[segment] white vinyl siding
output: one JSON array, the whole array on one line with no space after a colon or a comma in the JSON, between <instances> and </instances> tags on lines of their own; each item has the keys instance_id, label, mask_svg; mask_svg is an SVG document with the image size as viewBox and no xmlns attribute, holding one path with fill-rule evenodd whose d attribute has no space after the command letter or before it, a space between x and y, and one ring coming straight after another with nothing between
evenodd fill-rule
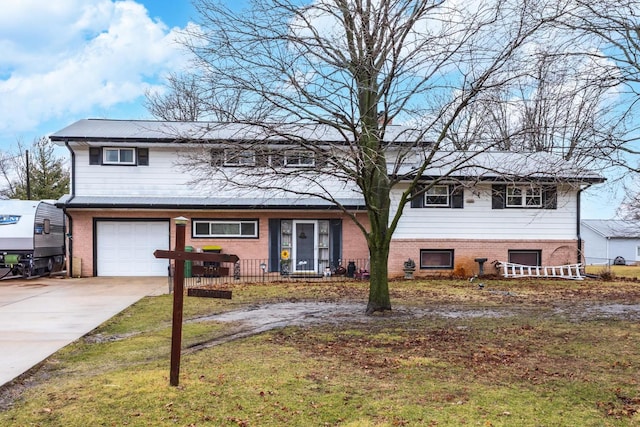
<instances>
[{"instance_id":1,"label":"white vinyl siding","mask_svg":"<svg viewBox=\"0 0 640 427\"><path fill-rule=\"evenodd\" d=\"M264 194L256 190L239 191L228 185L220 185L213 189L212 184L216 172L212 171L205 181L193 171L180 166L180 155L175 149L164 147L149 147L149 156L152 160L148 166L122 168L109 166L89 165L89 148L74 147L76 164L75 183L75 195L80 196L159 197L202 197L231 198L248 197L259 198ZM330 190L336 198L347 197L357 197L353 190L354 186L346 186L341 182L327 178L322 181L322 185ZM303 185L307 188L311 185L309 180L297 180L282 186L286 188L296 184ZM232 167L223 172L230 175L237 169ZM282 193L275 197L293 197ZM274 199L271 193L268 198Z\"/></svg>"},{"instance_id":2,"label":"white vinyl siding","mask_svg":"<svg viewBox=\"0 0 640 427\"><path fill-rule=\"evenodd\" d=\"M578 236L576 232L577 208L575 190L564 191L559 185L557 195L557 209L492 209L491 184L480 184L472 189L465 189L464 208L460 209L413 209L406 205L393 239L473 239L496 240L519 240L544 239L561 240L574 239ZM392 215L395 214L400 193L396 189L392 193Z\"/></svg>"}]
</instances>

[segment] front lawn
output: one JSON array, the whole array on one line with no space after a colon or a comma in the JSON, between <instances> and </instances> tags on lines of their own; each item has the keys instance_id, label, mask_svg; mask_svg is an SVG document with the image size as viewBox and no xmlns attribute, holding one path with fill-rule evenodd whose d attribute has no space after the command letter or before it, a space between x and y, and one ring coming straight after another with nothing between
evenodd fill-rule
<instances>
[{"instance_id":1,"label":"front lawn","mask_svg":"<svg viewBox=\"0 0 640 427\"><path fill-rule=\"evenodd\" d=\"M640 426L640 351L640 283L626 282L524 280L479 282L437 280L391 282L393 312L365 317L367 288L365 283L306 283L239 285L233 288L233 301L186 297L180 387L169 387L169 361L171 326L171 296L148 297L83 338L55 354L38 369L1 390L0 426L205 426L578 426ZM212 314L244 310L244 321L219 320ZM265 317L265 305L284 317ZM303 305L307 311L294 312Z\"/></svg>"}]
</instances>

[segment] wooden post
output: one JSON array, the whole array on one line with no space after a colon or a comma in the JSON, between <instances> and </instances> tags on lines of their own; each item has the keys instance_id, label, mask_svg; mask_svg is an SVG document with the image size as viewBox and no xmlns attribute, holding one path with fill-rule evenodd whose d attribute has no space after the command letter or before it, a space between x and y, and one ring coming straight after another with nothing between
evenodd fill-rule
<instances>
[{"instance_id":1,"label":"wooden post","mask_svg":"<svg viewBox=\"0 0 640 427\"><path fill-rule=\"evenodd\" d=\"M170 386L179 386L179 378L181 347L182 324L183 316L184 284L184 262L187 260L210 261L215 262L229 262L236 263L239 259L236 255L226 254L216 254L194 253L185 251L185 227L188 220L183 217L174 218L176 227L176 245L174 251L160 250L153 251L156 258L169 259L174 259L175 265L173 283L174 292L173 305L170 378ZM210 291L201 296L216 298L222 298L231 299L231 291Z\"/></svg>"},{"instance_id":2,"label":"wooden post","mask_svg":"<svg viewBox=\"0 0 640 427\"><path fill-rule=\"evenodd\" d=\"M171 350L170 375L170 386L179 386L179 379L181 348L182 322L183 316L184 282L184 259L175 259L174 280L173 278L174 288ZM183 217L175 218L176 234L176 242L175 251L185 251L185 231L187 219Z\"/></svg>"}]
</instances>

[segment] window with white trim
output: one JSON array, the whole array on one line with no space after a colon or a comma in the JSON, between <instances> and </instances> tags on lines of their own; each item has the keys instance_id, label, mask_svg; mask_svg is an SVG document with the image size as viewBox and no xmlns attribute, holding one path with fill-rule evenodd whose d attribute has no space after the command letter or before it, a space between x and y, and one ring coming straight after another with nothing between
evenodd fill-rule
<instances>
[{"instance_id":1,"label":"window with white trim","mask_svg":"<svg viewBox=\"0 0 640 427\"><path fill-rule=\"evenodd\" d=\"M311 167L315 166L315 157L313 152L309 151L289 151L285 153L284 161L284 165L288 167Z\"/></svg>"},{"instance_id":2,"label":"window with white trim","mask_svg":"<svg viewBox=\"0 0 640 427\"><path fill-rule=\"evenodd\" d=\"M207 237L230 238L258 238L258 220L192 220L192 232L193 237Z\"/></svg>"},{"instance_id":3,"label":"window with white trim","mask_svg":"<svg viewBox=\"0 0 640 427\"><path fill-rule=\"evenodd\" d=\"M256 163L256 158L255 151L251 150L237 151L239 150L224 150L224 166L254 166Z\"/></svg>"},{"instance_id":4,"label":"window with white trim","mask_svg":"<svg viewBox=\"0 0 640 427\"><path fill-rule=\"evenodd\" d=\"M126 165L136 165L135 148L116 148L105 147L103 150L103 164Z\"/></svg>"},{"instance_id":5,"label":"window with white trim","mask_svg":"<svg viewBox=\"0 0 640 427\"><path fill-rule=\"evenodd\" d=\"M506 191L506 207L542 207L543 203L542 198L542 191L541 187L528 185L529 186L507 186Z\"/></svg>"},{"instance_id":6,"label":"window with white trim","mask_svg":"<svg viewBox=\"0 0 640 427\"><path fill-rule=\"evenodd\" d=\"M424 198L424 206L441 206L446 207L450 205L450 190L448 185L435 185L425 191Z\"/></svg>"}]
</instances>

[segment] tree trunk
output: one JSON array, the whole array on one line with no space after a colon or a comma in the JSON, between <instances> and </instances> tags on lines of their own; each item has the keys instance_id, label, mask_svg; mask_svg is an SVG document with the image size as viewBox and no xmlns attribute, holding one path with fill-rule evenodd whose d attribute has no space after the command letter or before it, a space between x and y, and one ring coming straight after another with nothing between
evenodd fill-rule
<instances>
[{"instance_id":1,"label":"tree trunk","mask_svg":"<svg viewBox=\"0 0 640 427\"><path fill-rule=\"evenodd\" d=\"M375 312L391 310L388 282L388 258L389 254L391 230L389 230L390 198L390 184L386 169L386 163L384 156L376 154L375 161L369 170L370 182L369 192L364 196L367 200L370 229L367 237L370 259L370 286L369 299L366 313L371 314Z\"/></svg>"},{"instance_id":2,"label":"tree trunk","mask_svg":"<svg viewBox=\"0 0 640 427\"><path fill-rule=\"evenodd\" d=\"M389 247L388 243L382 243L382 247L374 247L370 246L370 276L369 297L366 314L371 314L375 312L391 310L391 306L388 282L388 261Z\"/></svg>"}]
</instances>

